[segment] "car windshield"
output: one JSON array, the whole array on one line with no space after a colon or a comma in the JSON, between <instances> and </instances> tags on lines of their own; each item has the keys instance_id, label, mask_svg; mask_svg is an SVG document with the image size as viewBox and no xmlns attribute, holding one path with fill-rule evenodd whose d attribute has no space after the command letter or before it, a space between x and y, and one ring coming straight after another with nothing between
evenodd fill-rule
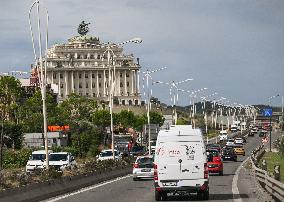
<instances>
[{"instance_id":1,"label":"car windshield","mask_svg":"<svg viewBox=\"0 0 284 202\"><path fill-rule=\"evenodd\" d=\"M229 155L227 154L232 154L234 152L230 149L225 149L227 150L223 150L223 154Z\"/></svg>"},{"instance_id":2,"label":"car windshield","mask_svg":"<svg viewBox=\"0 0 284 202\"><path fill-rule=\"evenodd\" d=\"M206 151L210 154L208 155L213 155L211 156L215 157L219 156L219 152L216 150L208 150Z\"/></svg>"},{"instance_id":3,"label":"car windshield","mask_svg":"<svg viewBox=\"0 0 284 202\"><path fill-rule=\"evenodd\" d=\"M100 157L109 157L113 155L112 152L113 151L104 151L100 153ZM118 156L118 152L116 150L115 152L115 156Z\"/></svg>"},{"instance_id":4,"label":"car windshield","mask_svg":"<svg viewBox=\"0 0 284 202\"><path fill-rule=\"evenodd\" d=\"M141 164L153 164L154 161L153 158L145 157L143 158L141 158L137 159L137 163L140 165Z\"/></svg>"},{"instance_id":5,"label":"car windshield","mask_svg":"<svg viewBox=\"0 0 284 202\"><path fill-rule=\"evenodd\" d=\"M130 150L133 152L137 152L145 150L144 149L144 147L134 147Z\"/></svg>"},{"instance_id":6,"label":"car windshield","mask_svg":"<svg viewBox=\"0 0 284 202\"><path fill-rule=\"evenodd\" d=\"M233 139L229 139L229 140L226 141L228 142L234 142L234 140Z\"/></svg>"},{"instance_id":7,"label":"car windshield","mask_svg":"<svg viewBox=\"0 0 284 202\"><path fill-rule=\"evenodd\" d=\"M49 161L66 161L67 159L67 154L50 154Z\"/></svg>"},{"instance_id":8,"label":"car windshield","mask_svg":"<svg viewBox=\"0 0 284 202\"><path fill-rule=\"evenodd\" d=\"M45 160L46 156L45 154L33 154L31 155L29 160Z\"/></svg>"}]
</instances>

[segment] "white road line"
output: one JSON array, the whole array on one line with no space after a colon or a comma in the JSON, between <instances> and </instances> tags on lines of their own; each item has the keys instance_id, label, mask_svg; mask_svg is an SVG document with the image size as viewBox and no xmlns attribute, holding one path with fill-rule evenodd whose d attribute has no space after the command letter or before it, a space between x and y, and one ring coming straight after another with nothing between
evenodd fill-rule
<instances>
[{"instance_id":1,"label":"white road line","mask_svg":"<svg viewBox=\"0 0 284 202\"><path fill-rule=\"evenodd\" d=\"M46 200L44 201L47 202L53 202L58 201L62 199L64 199L71 196L85 192L102 186L118 181L126 178L134 176L131 174L121 177L119 177L113 180L108 181L98 184L94 185L84 188L81 189L77 191L73 192L57 197Z\"/></svg>"},{"instance_id":2,"label":"white road line","mask_svg":"<svg viewBox=\"0 0 284 202\"><path fill-rule=\"evenodd\" d=\"M240 171L243 166L247 161L249 158L248 156L240 165L237 169L233 178L232 187L232 192L234 197L236 196L240 194L238 188L237 184L238 180L238 176L240 172ZM244 201L240 198L235 199L235 197L234 200L236 202L241 202Z\"/></svg>"}]
</instances>

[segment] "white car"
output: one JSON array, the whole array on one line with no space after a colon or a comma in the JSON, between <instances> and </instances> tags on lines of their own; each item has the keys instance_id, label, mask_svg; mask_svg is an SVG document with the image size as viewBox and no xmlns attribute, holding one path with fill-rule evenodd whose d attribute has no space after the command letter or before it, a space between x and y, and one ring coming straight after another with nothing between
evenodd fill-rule
<instances>
[{"instance_id":1,"label":"white car","mask_svg":"<svg viewBox=\"0 0 284 202\"><path fill-rule=\"evenodd\" d=\"M226 130L221 130L223 131L220 131L219 137L220 141L224 141L228 139L228 134Z\"/></svg>"},{"instance_id":2,"label":"white car","mask_svg":"<svg viewBox=\"0 0 284 202\"><path fill-rule=\"evenodd\" d=\"M113 156L112 149L107 149L109 150L104 150L100 152L100 154L96 157L98 157L97 161L100 161L113 159ZM118 150L115 149L114 151L115 155L115 158L116 160L121 159L121 156Z\"/></svg>"},{"instance_id":3,"label":"white car","mask_svg":"<svg viewBox=\"0 0 284 202\"><path fill-rule=\"evenodd\" d=\"M228 139L226 143L226 146L230 146L235 144L234 139Z\"/></svg>"},{"instance_id":4,"label":"white car","mask_svg":"<svg viewBox=\"0 0 284 202\"><path fill-rule=\"evenodd\" d=\"M49 165L50 167L54 167L56 170L60 170L62 171L67 168L71 168L72 169L76 167L77 165L77 164L74 157L73 157L71 153L65 152L58 152L56 153L51 153L49 156Z\"/></svg>"},{"instance_id":5,"label":"white car","mask_svg":"<svg viewBox=\"0 0 284 202\"><path fill-rule=\"evenodd\" d=\"M234 144L243 144L244 143L242 138L236 138L234 142L236 143Z\"/></svg>"},{"instance_id":6,"label":"white car","mask_svg":"<svg viewBox=\"0 0 284 202\"><path fill-rule=\"evenodd\" d=\"M138 156L133 166L133 180L135 181L141 178L150 178L150 179L154 177L154 161L153 156L149 155L151 156Z\"/></svg>"},{"instance_id":7,"label":"white car","mask_svg":"<svg viewBox=\"0 0 284 202\"><path fill-rule=\"evenodd\" d=\"M30 156L28 161L26 165L26 172L32 172L36 170L37 169L42 169L44 168L44 164L46 157L46 151L44 150L40 150L32 152L31 156ZM53 152L50 150L48 150L49 155L51 153Z\"/></svg>"}]
</instances>

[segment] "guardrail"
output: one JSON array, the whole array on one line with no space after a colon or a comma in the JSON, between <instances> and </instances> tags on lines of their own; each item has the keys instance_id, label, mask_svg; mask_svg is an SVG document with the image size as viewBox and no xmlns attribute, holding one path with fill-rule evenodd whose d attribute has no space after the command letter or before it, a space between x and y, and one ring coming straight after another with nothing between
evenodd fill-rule
<instances>
[{"instance_id":1,"label":"guardrail","mask_svg":"<svg viewBox=\"0 0 284 202\"><path fill-rule=\"evenodd\" d=\"M265 151L263 147L263 145L260 146L252 152L250 159L252 166L252 168L256 178L269 194L270 194L277 199L281 201L284 201L284 183L282 183L269 176L267 171L262 169L258 168L255 164L259 158Z\"/></svg>"}]
</instances>

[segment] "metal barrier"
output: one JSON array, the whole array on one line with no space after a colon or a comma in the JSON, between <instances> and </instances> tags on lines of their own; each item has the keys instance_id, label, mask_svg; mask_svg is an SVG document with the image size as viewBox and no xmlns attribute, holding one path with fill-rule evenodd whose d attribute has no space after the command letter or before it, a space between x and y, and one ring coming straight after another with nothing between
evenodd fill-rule
<instances>
[{"instance_id":1,"label":"metal barrier","mask_svg":"<svg viewBox=\"0 0 284 202\"><path fill-rule=\"evenodd\" d=\"M263 147L263 145L261 145L261 146L254 150L251 155L250 159L252 166L252 168L256 178L269 194L270 194L277 199L281 201L284 201L284 183L280 182L281 181L276 180L268 175L268 172L257 167L255 164L259 158L265 151Z\"/></svg>"}]
</instances>

